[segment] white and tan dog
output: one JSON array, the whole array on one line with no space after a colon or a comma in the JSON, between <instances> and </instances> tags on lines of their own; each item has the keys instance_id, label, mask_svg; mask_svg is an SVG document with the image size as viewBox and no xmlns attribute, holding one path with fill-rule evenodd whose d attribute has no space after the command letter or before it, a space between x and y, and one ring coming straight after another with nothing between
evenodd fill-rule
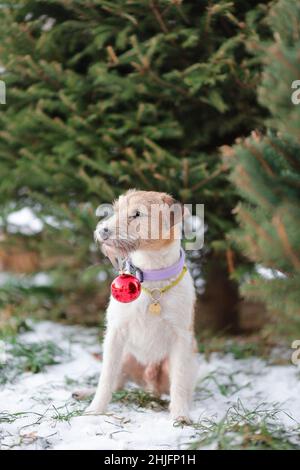
<instances>
[{"instance_id":1,"label":"white and tan dog","mask_svg":"<svg viewBox=\"0 0 300 470\"><path fill-rule=\"evenodd\" d=\"M157 394L170 393L170 410L172 419L189 420L189 409L196 377L196 364L193 322L195 297L195 291L191 275L188 271L174 284L178 276L158 281L144 281L142 285L145 289L162 288L171 284L171 288L163 293L159 301L161 309L160 314L153 314L148 310L151 299L147 290L143 289L140 296L131 303L120 303L111 296L107 312L107 325L103 348L103 362L101 374L96 393L86 413L100 414L105 412L110 401L114 390L124 386L127 380L132 380ZM124 257L130 255L132 264L141 270L162 270L178 263L181 247L181 226L183 213L181 205L180 220L176 220L176 213L172 212L171 225L165 224L164 215L154 217L150 209L154 206L163 208L172 206L175 202L171 196L165 193L148 191L130 190L114 204L114 214L109 219L99 223L95 232L95 237L107 254L118 254ZM169 236L164 236L167 225L169 230ZM153 238L153 228L156 235Z\"/></svg>"}]
</instances>

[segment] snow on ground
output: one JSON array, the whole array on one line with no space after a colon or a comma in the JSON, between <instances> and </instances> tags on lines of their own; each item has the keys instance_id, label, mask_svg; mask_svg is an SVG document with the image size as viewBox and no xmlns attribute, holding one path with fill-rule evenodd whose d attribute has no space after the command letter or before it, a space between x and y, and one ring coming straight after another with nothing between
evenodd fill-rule
<instances>
[{"instance_id":1,"label":"snow on ground","mask_svg":"<svg viewBox=\"0 0 300 470\"><path fill-rule=\"evenodd\" d=\"M23 372L12 381L0 386L0 449L104 449L108 450L135 449L187 449L197 437L197 430L191 426L174 426L169 418L167 410L156 410L115 402L110 405L107 415L97 416L79 416L87 404L74 401L71 396L74 389L85 388L96 381L101 367L97 329L74 326L65 326L49 322L35 323L32 331L21 334L20 338L23 344L30 342L51 341L65 351L60 364L48 366L40 373ZM231 354L221 355L213 354L208 362L199 354L199 379L192 410L192 418L197 424L211 419L217 421L223 418L232 406L241 406L249 410L260 409L269 410L276 409L281 410L276 417L283 429L299 426L300 418L299 393L299 369L294 365L272 366L257 358L235 360Z\"/></svg>"}]
</instances>

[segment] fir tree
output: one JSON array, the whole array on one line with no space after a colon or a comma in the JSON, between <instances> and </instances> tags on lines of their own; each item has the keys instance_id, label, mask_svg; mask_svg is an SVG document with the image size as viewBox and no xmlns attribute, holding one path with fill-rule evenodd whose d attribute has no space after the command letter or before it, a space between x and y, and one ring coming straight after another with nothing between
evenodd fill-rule
<instances>
[{"instance_id":1,"label":"fir tree","mask_svg":"<svg viewBox=\"0 0 300 470\"><path fill-rule=\"evenodd\" d=\"M243 292L251 297L265 300L272 311L286 314L292 317L300 313L300 105L292 98L294 81L300 79L300 4L295 0L280 0L269 16L269 21L274 34L274 42L262 45L264 66L262 83L259 89L259 95L262 105L269 109L271 116L268 122L270 128L266 136L253 131L252 136L242 141L232 149L224 148L225 159L231 168L231 179L237 187L244 200L236 209L240 229L235 231L233 237L246 255L253 261L271 269L274 277L267 280L255 274L243 284Z\"/></svg>"},{"instance_id":2,"label":"fir tree","mask_svg":"<svg viewBox=\"0 0 300 470\"><path fill-rule=\"evenodd\" d=\"M7 0L0 10L0 59L5 71L3 75L7 88L7 105L0 110L0 203L4 216L19 207L30 206L45 223L42 235L31 241L44 257L57 260L50 265L61 293L80 292L99 288L96 278L97 270L83 271L97 259L91 248L91 235L96 222L95 209L100 203L110 201L129 187L168 191L181 201L191 203L205 203L205 216L209 229L206 235L207 275L214 285L214 269L216 265L223 282L216 295L224 306L222 290L228 291L229 279L225 254L228 246L225 235L235 224L230 210L236 199L235 191L228 183L216 149L223 144L231 144L238 135L247 135L252 128L261 125L263 110L257 105L255 92L258 79L259 65L246 50L246 43L256 37L256 27L264 31L263 21L265 7L256 7L257 2L154 0L129 1L121 0L22 0L18 2ZM226 314L232 314L231 322L236 321L237 286L221 322L226 324ZM220 307L219 303L214 309L217 316Z\"/></svg>"}]
</instances>

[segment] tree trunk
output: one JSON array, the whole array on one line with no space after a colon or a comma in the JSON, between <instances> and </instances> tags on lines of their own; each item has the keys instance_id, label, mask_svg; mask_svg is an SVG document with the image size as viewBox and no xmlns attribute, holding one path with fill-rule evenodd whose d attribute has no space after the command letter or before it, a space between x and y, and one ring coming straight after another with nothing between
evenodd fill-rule
<instances>
[{"instance_id":1,"label":"tree trunk","mask_svg":"<svg viewBox=\"0 0 300 470\"><path fill-rule=\"evenodd\" d=\"M237 282L230 280L226 261L224 256L214 254L206 261L205 278L205 289L203 294L199 296L196 307L196 329L205 327L211 329L219 331L221 330L232 333L237 333L239 329L239 304L240 300L238 286Z\"/></svg>"}]
</instances>

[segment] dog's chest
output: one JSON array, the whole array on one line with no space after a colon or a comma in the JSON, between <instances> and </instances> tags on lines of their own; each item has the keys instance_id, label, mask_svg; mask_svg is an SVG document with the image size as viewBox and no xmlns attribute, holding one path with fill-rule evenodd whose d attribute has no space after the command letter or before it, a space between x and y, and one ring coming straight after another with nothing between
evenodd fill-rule
<instances>
[{"instance_id":1,"label":"dog's chest","mask_svg":"<svg viewBox=\"0 0 300 470\"><path fill-rule=\"evenodd\" d=\"M126 349L133 354L140 362L144 363L160 361L162 359L167 355L171 344L173 335L172 330L168 321L162 314L158 315L149 314L147 311L145 314L137 315L134 320L130 321L126 330Z\"/></svg>"},{"instance_id":2,"label":"dog's chest","mask_svg":"<svg viewBox=\"0 0 300 470\"><path fill-rule=\"evenodd\" d=\"M194 286L188 272L186 276L180 284L161 296L159 301L160 309L156 312L150 307L154 302L149 294L143 291L138 299L131 303L127 304L123 304L111 299L108 311L108 324L113 323L115 327L120 328L125 332L126 338L126 349L133 353L141 362L158 361L167 355L178 330L187 330L191 322L194 299Z\"/></svg>"}]
</instances>

